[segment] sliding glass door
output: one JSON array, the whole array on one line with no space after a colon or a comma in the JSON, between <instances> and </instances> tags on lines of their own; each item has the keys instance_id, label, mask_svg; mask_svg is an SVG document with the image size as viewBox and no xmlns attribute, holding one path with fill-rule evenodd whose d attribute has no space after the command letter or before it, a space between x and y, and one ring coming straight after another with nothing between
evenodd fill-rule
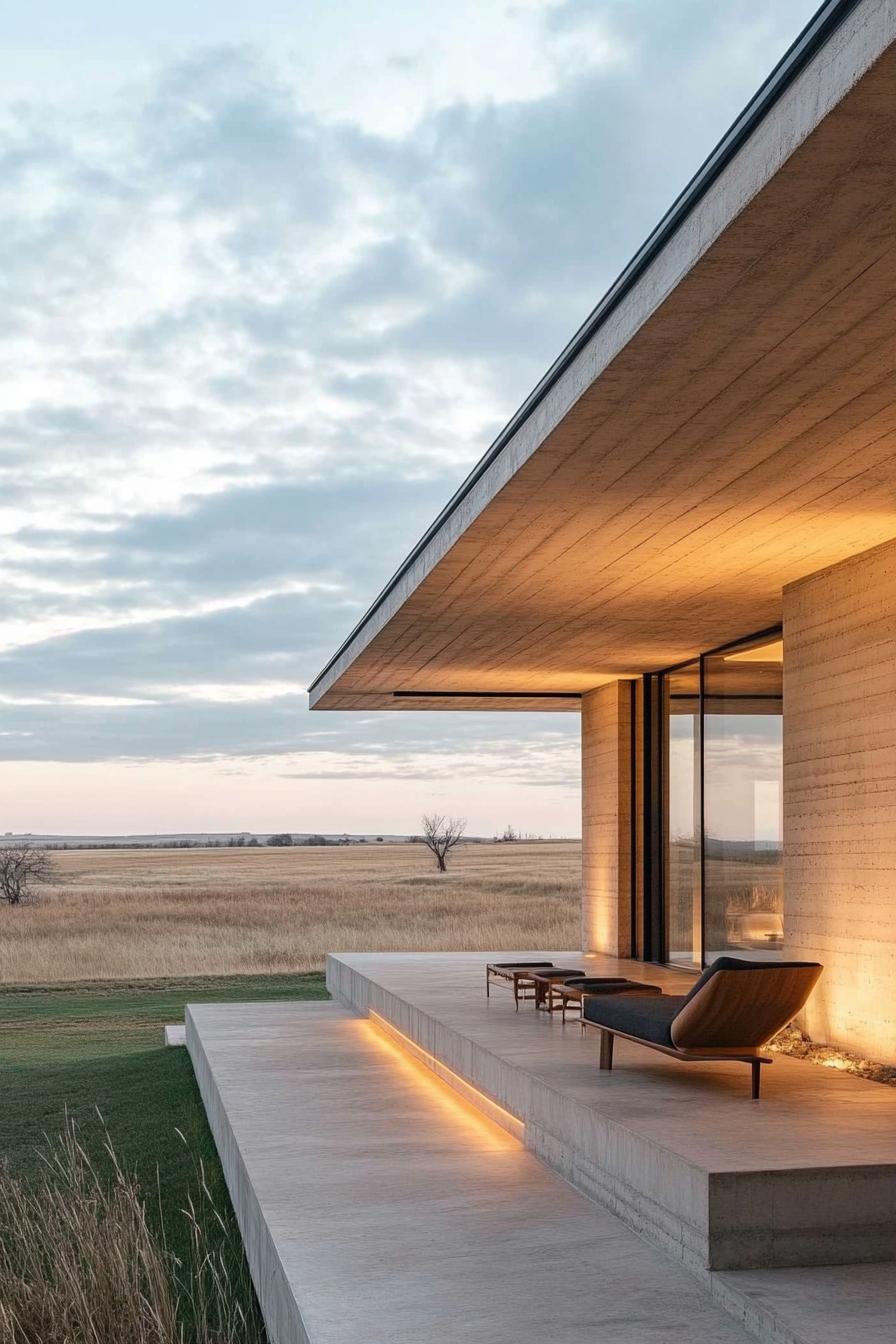
<instances>
[{"instance_id":1,"label":"sliding glass door","mask_svg":"<svg viewBox=\"0 0 896 1344\"><path fill-rule=\"evenodd\" d=\"M664 862L663 888L667 960L684 965L703 965L723 954L759 959L780 957L783 938L782 828L781 821L782 731L782 642L768 635L704 655L696 662L663 674L663 803Z\"/></svg>"}]
</instances>

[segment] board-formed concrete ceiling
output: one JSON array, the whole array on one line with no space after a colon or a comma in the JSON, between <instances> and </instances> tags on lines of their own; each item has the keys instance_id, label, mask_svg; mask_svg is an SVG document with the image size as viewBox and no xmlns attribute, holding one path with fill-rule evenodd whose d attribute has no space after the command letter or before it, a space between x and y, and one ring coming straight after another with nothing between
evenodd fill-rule
<instances>
[{"instance_id":1,"label":"board-formed concrete ceiling","mask_svg":"<svg viewBox=\"0 0 896 1344\"><path fill-rule=\"evenodd\" d=\"M783 585L896 536L896 46L896 7L888 0L862 0L849 13L763 118L619 304L381 597L311 688L313 708L578 709L575 695L615 678L657 670L781 621Z\"/></svg>"}]
</instances>

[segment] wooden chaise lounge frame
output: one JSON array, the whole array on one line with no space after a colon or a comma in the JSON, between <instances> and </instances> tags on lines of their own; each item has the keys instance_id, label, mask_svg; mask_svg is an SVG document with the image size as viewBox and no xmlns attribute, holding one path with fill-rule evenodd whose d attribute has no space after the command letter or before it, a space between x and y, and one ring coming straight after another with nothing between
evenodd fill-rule
<instances>
[{"instance_id":1,"label":"wooden chaise lounge frame","mask_svg":"<svg viewBox=\"0 0 896 1344\"><path fill-rule=\"evenodd\" d=\"M614 1037L618 1036L685 1062L732 1061L748 1063L751 1070L751 1098L760 1099L760 1066L774 1062L760 1050L800 1012L822 972L821 964L813 963L763 964L734 969L716 963L701 976L670 1025L671 1045L661 1044L615 1026L606 1027L582 1017L582 1033L589 1025L601 1031L599 1068L612 1070Z\"/></svg>"},{"instance_id":2,"label":"wooden chaise lounge frame","mask_svg":"<svg viewBox=\"0 0 896 1344\"><path fill-rule=\"evenodd\" d=\"M490 997L492 984L506 982L512 990L517 1011L521 1002L535 998L535 984L529 973L541 969L554 969L555 963L543 959L541 961L507 962L489 963L486 967L486 998Z\"/></svg>"}]
</instances>

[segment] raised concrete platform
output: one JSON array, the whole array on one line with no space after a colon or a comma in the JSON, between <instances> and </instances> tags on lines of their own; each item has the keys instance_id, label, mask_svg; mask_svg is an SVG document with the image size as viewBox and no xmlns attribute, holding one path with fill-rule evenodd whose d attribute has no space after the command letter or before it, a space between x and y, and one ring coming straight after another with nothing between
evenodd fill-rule
<instances>
[{"instance_id":1,"label":"raised concrete platform","mask_svg":"<svg viewBox=\"0 0 896 1344\"><path fill-rule=\"evenodd\" d=\"M571 1182L702 1277L706 1272L891 1261L896 1250L896 1092L837 1071L782 1057L765 1070L762 1102L750 1102L746 1069L735 1064L684 1065L619 1039L613 1073L597 1070L597 1032L582 1036L577 1022L560 1023L526 1005L515 1014L510 994L484 996L484 965L490 954L338 954L328 958L327 980L330 992L362 1017L375 1012L439 1064L507 1110L523 1124L525 1145ZM587 964L596 974L620 972L681 992L689 982L675 971L567 952L527 952L518 954L549 958L560 964ZM713 1278L714 1291L724 1292L724 1278Z\"/></svg>"},{"instance_id":2,"label":"raised concrete platform","mask_svg":"<svg viewBox=\"0 0 896 1344\"><path fill-rule=\"evenodd\" d=\"M466 1102L395 1045L386 1033L335 1004L280 1003L191 1006L187 1011L187 1044L230 1190L271 1344L460 1344L518 1344L522 1340L550 1339L568 1344L745 1344L746 1331L678 1265L543 1166L517 1139Z\"/></svg>"}]
</instances>

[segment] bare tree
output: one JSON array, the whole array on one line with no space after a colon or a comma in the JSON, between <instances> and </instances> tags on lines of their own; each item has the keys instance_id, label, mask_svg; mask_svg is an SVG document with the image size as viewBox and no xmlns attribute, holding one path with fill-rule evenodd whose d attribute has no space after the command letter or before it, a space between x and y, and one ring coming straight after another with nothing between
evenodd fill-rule
<instances>
[{"instance_id":1,"label":"bare tree","mask_svg":"<svg viewBox=\"0 0 896 1344\"><path fill-rule=\"evenodd\" d=\"M28 844L0 846L0 901L16 907L35 898L37 885L49 884L57 880L57 868L48 850Z\"/></svg>"},{"instance_id":2,"label":"bare tree","mask_svg":"<svg viewBox=\"0 0 896 1344\"><path fill-rule=\"evenodd\" d=\"M449 852L463 837L466 827L466 820L462 818L447 818L441 815L423 815L422 821L423 833L423 841L435 856L439 872L445 872L447 868L446 860Z\"/></svg>"}]
</instances>

